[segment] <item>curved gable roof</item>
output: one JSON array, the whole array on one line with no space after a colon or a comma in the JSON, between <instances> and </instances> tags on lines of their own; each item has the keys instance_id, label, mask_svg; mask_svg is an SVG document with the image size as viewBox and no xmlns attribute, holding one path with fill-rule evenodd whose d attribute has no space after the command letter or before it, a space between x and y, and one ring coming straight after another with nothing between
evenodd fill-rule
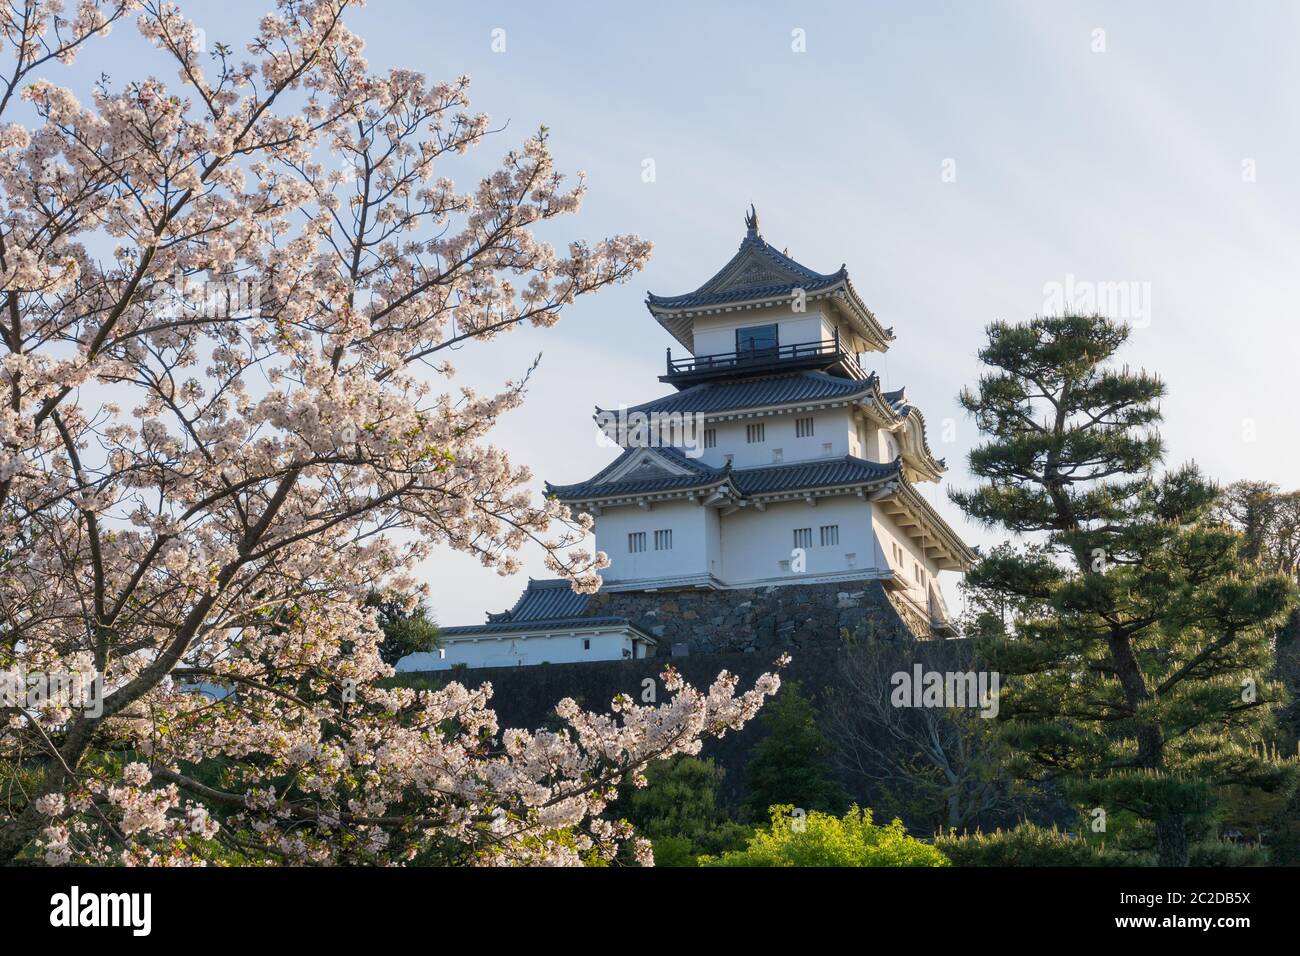
<instances>
[{"instance_id":1,"label":"curved gable roof","mask_svg":"<svg viewBox=\"0 0 1300 956\"><path fill-rule=\"evenodd\" d=\"M809 491L850 485L883 483L899 476L900 462L878 463L850 456L838 458L740 469L699 467L699 472L672 478L658 478L605 481L598 475L584 482L562 486L547 485L547 492L562 501L577 502L670 492L686 492L728 484L739 497L801 491ZM625 451L625 456L640 449ZM660 453L670 449L653 449Z\"/></svg>"},{"instance_id":2,"label":"curved gable roof","mask_svg":"<svg viewBox=\"0 0 1300 956\"><path fill-rule=\"evenodd\" d=\"M608 615L590 615L592 595L575 593L569 581L562 579L530 580L525 590L509 611L488 615L486 624L439 628L440 636L452 638L535 632L563 628L621 627L654 644L653 638L628 618Z\"/></svg>"},{"instance_id":3,"label":"curved gable roof","mask_svg":"<svg viewBox=\"0 0 1300 956\"><path fill-rule=\"evenodd\" d=\"M721 412L745 408L757 408L856 397L871 391L874 376L866 380L845 379L818 371L805 371L800 373L766 376L748 379L715 381L692 386L676 393L627 409L627 413L637 412L646 414L697 413ZM598 409L598 412L617 414L616 410Z\"/></svg>"},{"instance_id":4,"label":"curved gable roof","mask_svg":"<svg viewBox=\"0 0 1300 956\"><path fill-rule=\"evenodd\" d=\"M693 351L693 328L688 316L693 311L782 299L801 289L810 296L830 295L863 337L876 349L885 350L894 337L892 330L884 328L856 294L845 265L831 273L821 273L807 267L772 246L759 235L756 215L746 216L747 232L734 256L707 281L692 292L668 296L647 293L646 303L649 310L678 341Z\"/></svg>"},{"instance_id":5,"label":"curved gable roof","mask_svg":"<svg viewBox=\"0 0 1300 956\"><path fill-rule=\"evenodd\" d=\"M647 301L651 308L670 309L690 308L788 295L799 287L809 292L827 287L848 277L844 264L834 273L824 274L816 272L777 250L752 231L742 241L736 255L712 277L694 291L674 296L647 295Z\"/></svg>"},{"instance_id":6,"label":"curved gable roof","mask_svg":"<svg viewBox=\"0 0 1300 956\"><path fill-rule=\"evenodd\" d=\"M605 469L586 481L568 485L545 484L546 493L563 501L580 500L591 496L592 489L599 489L599 496L609 496L707 488L725 482L731 473L728 469L715 469L689 458L676 448L668 447L643 448L635 447L627 449ZM657 457L688 470L680 474L664 474L661 469L651 474L638 474L639 468L622 475L620 471L631 459L642 455L651 462Z\"/></svg>"},{"instance_id":7,"label":"curved gable roof","mask_svg":"<svg viewBox=\"0 0 1300 956\"><path fill-rule=\"evenodd\" d=\"M569 581L563 579L541 580L530 579L527 587L510 610L499 614L489 614L489 623L495 623L565 619L582 615L590 603L591 595L578 593L573 590Z\"/></svg>"}]
</instances>

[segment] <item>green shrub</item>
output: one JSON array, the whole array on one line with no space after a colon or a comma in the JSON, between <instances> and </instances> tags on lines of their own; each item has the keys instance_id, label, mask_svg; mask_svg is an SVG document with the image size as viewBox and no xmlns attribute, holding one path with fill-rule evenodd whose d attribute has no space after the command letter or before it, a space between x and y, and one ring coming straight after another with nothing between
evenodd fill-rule
<instances>
[{"instance_id":1,"label":"green shrub","mask_svg":"<svg viewBox=\"0 0 1300 956\"><path fill-rule=\"evenodd\" d=\"M1229 867L1266 866L1270 864L1270 854L1267 848L1256 844L1241 844L1217 840L1208 840L1189 846L1189 866L1200 867Z\"/></svg>"},{"instance_id":2,"label":"green shrub","mask_svg":"<svg viewBox=\"0 0 1300 956\"><path fill-rule=\"evenodd\" d=\"M639 834L652 841L657 866L695 866L696 857L706 854L716 854L743 848L753 830L730 819L721 805L719 790L724 773L712 760L682 755L650 764L645 771L647 785L643 788L626 787L612 814L630 821Z\"/></svg>"},{"instance_id":3,"label":"green shrub","mask_svg":"<svg viewBox=\"0 0 1300 956\"><path fill-rule=\"evenodd\" d=\"M1132 854L1118 852L1059 831L1056 827L1048 828L1025 822L1012 829L962 835L947 834L938 836L934 843L956 867L1002 866L1013 867L1085 867L1139 865L1147 861Z\"/></svg>"},{"instance_id":4,"label":"green shrub","mask_svg":"<svg viewBox=\"0 0 1300 956\"><path fill-rule=\"evenodd\" d=\"M704 866L749 867L839 867L948 866L948 860L934 846L909 836L900 820L881 826L873 823L871 810L852 807L842 818L812 810L805 818L794 815L792 805L778 805L770 808L771 825L755 832L745 850L728 852L719 857L701 857L699 863Z\"/></svg>"},{"instance_id":5,"label":"green shrub","mask_svg":"<svg viewBox=\"0 0 1300 956\"><path fill-rule=\"evenodd\" d=\"M698 851L694 843L689 838L670 836L664 836L651 839L656 867L695 867Z\"/></svg>"}]
</instances>

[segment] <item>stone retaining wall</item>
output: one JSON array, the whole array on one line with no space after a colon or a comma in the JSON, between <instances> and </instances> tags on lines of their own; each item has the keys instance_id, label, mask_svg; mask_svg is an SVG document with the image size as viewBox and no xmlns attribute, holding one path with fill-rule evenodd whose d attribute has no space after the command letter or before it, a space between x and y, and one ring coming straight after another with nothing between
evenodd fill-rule
<instances>
[{"instance_id":1,"label":"stone retaining wall","mask_svg":"<svg viewBox=\"0 0 1300 956\"><path fill-rule=\"evenodd\" d=\"M553 712L560 699L573 698L581 708L606 713L615 694L627 694L638 703L662 702L668 696L659 677L667 661L662 658L443 671L399 674L398 682L409 686L440 687L454 680L472 688L490 682L494 691L491 703L503 727L539 728L560 726ZM870 645L852 649L839 645L821 644L791 651L791 661L782 674L783 683L797 682L819 713L843 682L842 666L847 653L871 653ZM685 680L698 688L707 688L723 669L739 677L741 691L748 689L759 674L771 670L780 651L764 652L700 653L671 661ZM755 745L770 731L761 719L723 737L706 740L701 756L714 759L726 772L722 790L726 800L736 801L745 783L745 770ZM915 648L916 659L932 669L967 669L971 646L964 640L929 641ZM843 782L853 799L866 799L865 781L845 776ZM656 689L654 701L644 698L648 687ZM891 688L882 684L878 693L888 694Z\"/></svg>"},{"instance_id":2,"label":"stone retaining wall","mask_svg":"<svg viewBox=\"0 0 1300 956\"><path fill-rule=\"evenodd\" d=\"M927 619L903 602L893 599L878 580L719 590L684 590L601 592L594 596L587 614L627 617L659 640L659 655L667 655L673 645L685 645L689 653L718 653L787 650L820 645L839 645L845 637L882 640L925 639L933 636Z\"/></svg>"}]
</instances>

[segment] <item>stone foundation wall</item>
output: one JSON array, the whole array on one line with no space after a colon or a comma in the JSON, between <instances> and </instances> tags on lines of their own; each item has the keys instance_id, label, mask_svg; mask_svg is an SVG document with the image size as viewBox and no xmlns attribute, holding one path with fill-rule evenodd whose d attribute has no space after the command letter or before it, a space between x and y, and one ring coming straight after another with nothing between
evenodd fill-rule
<instances>
[{"instance_id":1,"label":"stone foundation wall","mask_svg":"<svg viewBox=\"0 0 1300 956\"><path fill-rule=\"evenodd\" d=\"M667 655L672 645L685 644L690 653L749 652L838 645L846 634L854 638L883 640L926 639L933 637L928 620L902 602L895 602L878 580L778 586L748 589L602 592L594 596L587 614L626 617L659 640L658 655Z\"/></svg>"},{"instance_id":2,"label":"stone foundation wall","mask_svg":"<svg viewBox=\"0 0 1300 956\"><path fill-rule=\"evenodd\" d=\"M570 697L583 709L606 712L615 695L624 694L643 704L646 686L655 686L660 703L668 697L659 679L667 661L662 658L476 669L400 674L398 684L438 689L455 680L471 688L490 682L494 691L491 704L503 727L535 729L559 726L553 711L557 702ZM870 644L854 648L822 645L792 650L790 662L782 673L782 684L797 682L821 716L834 693L856 691L844 681L844 666L851 653L873 653ZM780 651L770 653L697 653L671 662L685 680L697 688L707 688L723 669L738 677L740 692L749 689L759 674L771 670ZM715 760L726 772L723 783L724 799L734 804L746 782L745 771L755 745L771 731L760 718L723 737L706 740L701 756ZM935 670L965 670L971 666L968 640L933 640L914 648L915 660ZM843 781L852 798L871 803L865 778L846 776ZM891 687L881 683L879 694L889 694Z\"/></svg>"}]
</instances>

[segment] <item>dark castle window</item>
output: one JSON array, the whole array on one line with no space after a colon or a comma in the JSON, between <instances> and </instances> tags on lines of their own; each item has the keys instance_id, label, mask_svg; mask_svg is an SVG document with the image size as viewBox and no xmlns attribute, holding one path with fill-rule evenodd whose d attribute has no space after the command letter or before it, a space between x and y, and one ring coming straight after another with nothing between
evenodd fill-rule
<instances>
[{"instance_id":1,"label":"dark castle window","mask_svg":"<svg viewBox=\"0 0 1300 956\"><path fill-rule=\"evenodd\" d=\"M778 346L778 326L774 324L741 328L736 330L736 353L775 352Z\"/></svg>"}]
</instances>

